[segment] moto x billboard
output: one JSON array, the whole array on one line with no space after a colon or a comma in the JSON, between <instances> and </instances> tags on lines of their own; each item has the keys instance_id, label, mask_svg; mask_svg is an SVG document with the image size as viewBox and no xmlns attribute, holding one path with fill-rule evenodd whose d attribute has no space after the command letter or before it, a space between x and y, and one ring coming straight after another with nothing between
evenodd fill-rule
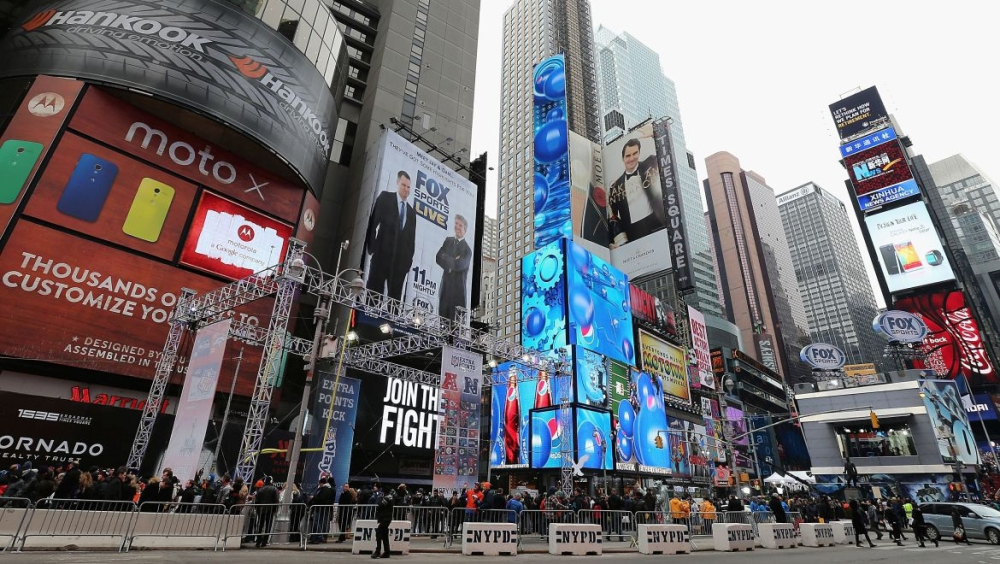
<instances>
[{"instance_id":1,"label":"moto x billboard","mask_svg":"<svg viewBox=\"0 0 1000 564\"><path fill-rule=\"evenodd\" d=\"M26 18L0 42L0 49L5 55L0 63L0 78L46 74L84 79L149 93L189 108L230 125L281 156L316 193L321 190L330 151L330 124L336 120L335 101L324 78L307 58L287 40L255 18L216 0L64 0L56 2L37 2L37 7L27 10Z\"/></svg>"}]
</instances>

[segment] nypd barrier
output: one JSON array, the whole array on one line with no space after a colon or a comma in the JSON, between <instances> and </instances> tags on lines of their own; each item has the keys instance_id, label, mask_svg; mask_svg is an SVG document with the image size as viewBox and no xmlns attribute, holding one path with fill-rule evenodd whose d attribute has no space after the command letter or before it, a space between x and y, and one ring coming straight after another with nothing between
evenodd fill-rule
<instances>
[{"instance_id":1,"label":"nypd barrier","mask_svg":"<svg viewBox=\"0 0 1000 564\"><path fill-rule=\"evenodd\" d=\"M760 523L758 526L758 538L763 548L773 549L796 548L798 541L794 525L790 523Z\"/></svg>"},{"instance_id":2,"label":"nypd barrier","mask_svg":"<svg viewBox=\"0 0 1000 564\"><path fill-rule=\"evenodd\" d=\"M753 551L755 544L755 537L753 528L750 524L734 523L718 523L713 526L713 542L714 550L727 552L732 551Z\"/></svg>"},{"instance_id":3,"label":"nypd barrier","mask_svg":"<svg viewBox=\"0 0 1000 564\"><path fill-rule=\"evenodd\" d=\"M638 524L638 546L640 554L689 554L691 550L690 537L686 525L681 525Z\"/></svg>"},{"instance_id":4,"label":"nypd barrier","mask_svg":"<svg viewBox=\"0 0 1000 564\"><path fill-rule=\"evenodd\" d=\"M830 524L806 523L801 523L800 528L802 545L806 547L825 547L834 546L835 542L833 528Z\"/></svg>"},{"instance_id":5,"label":"nypd barrier","mask_svg":"<svg viewBox=\"0 0 1000 564\"><path fill-rule=\"evenodd\" d=\"M515 523L493 523L483 522L479 523L465 522L462 526L462 555L475 555L492 556L507 555L516 556L518 543L517 527Z\"/></svg>"},{"instance_id":6,"label":"nypd barrier","mask_svg":"<svg viewBox=\"0 0 1000 564\"><path fill-rule=\"evenodd\" d=\"M854 542L855 536L855 530L853 524L849 521L833 521L828 524L832 527L835 544L849 544Z\"/></svg>"},{"instance_id":7,"label":"nypd barrier","mask_svg":"<svg viewBox=\"0 0 1000 564\"><path fill-rule=\"evenodd\" d=\"M377 525L377 520L357 520L354 527L352 554L373 553L376 547L376 541L375 537ZM410 550L411 522L407 520L394 520L390 522L388 534L391 554L409 554Z\"/></svg>"},{"instance_id":8,"label":"nypd barrier","mask_svg":"<svg viewBox=\"0 0 1000 564\"><path fill-rule=\"evenodd\" d=\"M599 525L593 524L554 524L549 524L549 553L555 555L603 555L603 534Z\"/></svg>"}]
</instances>

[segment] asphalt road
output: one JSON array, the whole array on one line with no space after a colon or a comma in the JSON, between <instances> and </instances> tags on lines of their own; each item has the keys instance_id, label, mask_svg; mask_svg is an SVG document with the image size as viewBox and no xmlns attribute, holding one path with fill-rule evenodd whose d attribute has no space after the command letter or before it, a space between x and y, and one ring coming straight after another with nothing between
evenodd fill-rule
<instances>
[{"instance_id":1,"label":"asphalt road","mask_svg":"<svg viewBox=\"0 0 1000 564\"><path fill-rule=\"evenodd\" d=\"M936 564L992 564L1000 562L1000 548L979 542L969 546L959 546L949 543L937 548L921 549L912 544L901 547L885 544L873 549L844 546L829 548L799 548L782 550L756 550L752 552L730 553L700 552L690 555L664 556L646 556L635 553L620 553L572 558L573 562L592 562L604 564L631 562L659 562L664 559L701 564L727 563L796 564L806 562L829 564L855 564L867 562L892 563L932 562ZM186 564L193 562L212 564L235 563L239 564L270 563L278 561L285 563L320 564L339 562L360 564L370 560L368 556L337 552L277 550L251 548L228 552L194 551L136 551L126 554L99 552L30 552L0 556L0 564L5 560L19 564L110 564L132 562L145 562L161 564ZM409 564L440 564L474 561L483 564L511 564L512 557L467 557L454 553L419 553L406 556L393 556L392 560ZM520 560L564 562L571 557L542 554L520 555Z\"/></svg>"}]
</instances>

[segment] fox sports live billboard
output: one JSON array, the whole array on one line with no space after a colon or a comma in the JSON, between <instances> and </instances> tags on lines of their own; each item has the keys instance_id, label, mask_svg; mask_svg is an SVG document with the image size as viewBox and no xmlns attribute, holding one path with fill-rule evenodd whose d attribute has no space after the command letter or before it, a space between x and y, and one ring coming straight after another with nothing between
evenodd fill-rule
<instances>
[{"instance_id":1,"label":"fox sports live billboard","mask_svg":"<svg viewBox=\"0 0 1000 564\"><path fill-rule=\"evenodd\" d=\"M475 232L477 207L477 188L473 183L393 132L387 130L379 140L373 168L366 170L361 207L368 210L367 221L360 221L356 229L364 228L363 276L367 289L419 307L425 311L454 320L459 308L470 309L473 282L471 274L474 257L477 253Z\"/></svg>"}]
</instances>

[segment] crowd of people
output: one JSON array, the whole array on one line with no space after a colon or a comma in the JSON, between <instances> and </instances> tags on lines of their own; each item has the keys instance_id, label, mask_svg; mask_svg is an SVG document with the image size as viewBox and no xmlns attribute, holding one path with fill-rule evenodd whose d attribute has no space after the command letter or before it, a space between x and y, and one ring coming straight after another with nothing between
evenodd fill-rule
<instances>
[{"instance_id":1,"label":"crowd of people","mask_svg":"<svg viewBox=\"0 0 1000 564\"><path fill-rule=\"evenodd\" d=\"M693 533L711 534L715 522L743 522L812 523L852 521L858 547L863 536L872 547L871 532L880 540L885 536L901 547L909 530L921 548L928 542L926 525L919 505L909 498L839 501L824 495L798 493L784 500L781 495L695 499L689 494L664 488L634 488L626 492L597 488L593 495L578 487L569 494L554 487L534 495L529 491L507 492L486 482L450 491L418 488L413 492L404 484L385 489L378 483L370 483L356 489L344 483L338 491L332 478L324 474L314 490L304 494L296 483L292 485L290 516L291 542L298 542L306 534L309 543L346 542L356 518L375 519L379 524L377 557L389 558L388 525L393 518L409 518L413 533L436 537L460 530L462 521L503 521L520 524L523 534L545 534L547 523L574 520L601 524L606 533L622 540L637 522L670 522L687 524ZM0 471L0 500L25 499L39 507L70 508L69 502L108 502L104 510L130 510L135 503L141 512L240 512L250 505L248 535L242 540L267 547L282 494L269 475L250 485L235 477L210 475L181 482L168 467L157 476L141 476L127 468L83 470L71 462L59 467L35 468L28 462ZM1000 494L1000 479L982 481L994 498ZM522 519L523 511L533 511L533 518ZM955 527L961 527L961 517L955 515ZM955 537L956 542L969 542L963 537Z\"/></svg>"}]
</instances>

